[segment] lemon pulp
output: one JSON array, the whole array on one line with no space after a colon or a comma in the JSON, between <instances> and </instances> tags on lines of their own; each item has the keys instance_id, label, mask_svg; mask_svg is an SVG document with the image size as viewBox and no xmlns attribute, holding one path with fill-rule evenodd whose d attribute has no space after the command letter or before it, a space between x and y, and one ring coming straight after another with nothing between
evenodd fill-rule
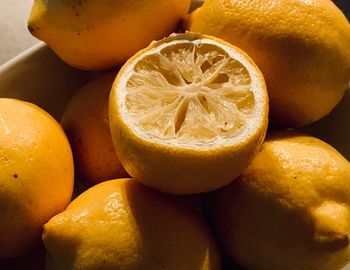
<instances>
[{"instance_id":1,"label":"lemon pulp","mask_svg":"<svg viewBox=\"0 0 350 270\"><path fill-rule=\"evenodd\" d=\"M125 87L125 108L128 120L135 127L148 136L163 139L170 139L182 144L215 142L221 138L235 137L243 132L254 112L255 98L252 88L251 75L245 66L237 57L230 54L218 45L200 40L174 41L161 47L156 51L152 50L131 68Z\"/></svg>"}]
</instances>

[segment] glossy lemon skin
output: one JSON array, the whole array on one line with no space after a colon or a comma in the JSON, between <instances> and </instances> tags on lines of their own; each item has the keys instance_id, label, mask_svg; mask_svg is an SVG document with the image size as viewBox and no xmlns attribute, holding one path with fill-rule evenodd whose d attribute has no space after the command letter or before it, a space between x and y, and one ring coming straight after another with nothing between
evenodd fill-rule
<instances>
[{"instance_id":1,"label":"glossy lemon skin","mask_svg":"<svg viewBox=\"0 0 350 270\"><path fill-rule=\"evenodd\" d=\"M116 269L133 270L141 269L150 270L164 269L175 270L187 269L200 270L220 270L220 256L214 239L205 221L195 209L185 203L181 198L170 196L148 188L130 179L118 179L101 183L93 187L79 196L65 211L51 219L45 226L43 238L45 246L48 251L48 269L65 270L63 269L98 270Z\"/></svg>"},{"instance_id":2,"label":"glossy lemon skin","mask_svg":"<svg viewBox=\"0 0 350 270\"><path fill-rule=\"evenodd\" d=\"M89 70L100 70L109 69L122 64L137 51L147 46L151 41L162 38L177 30L182 17L187 14L191 1L185 0L111 0L59 1L51 0L47 1L41 0L35 0L28 24L28 28L33 35L44 41L67 63L77 68Z\"/></svg>"},{"instance_id":3,"label":"glossy lemon skin","mask_svg":"<svg viewBox=\"0 0 350 270\"><path fill-rule=\"evenodd\" d=\"M43 226L50 218L63 210L69 203L73 192L74 172L72 153L67 139L61 127L49 114L33 104L13 99L0 98L0 105L0 221L0 259L10 258L19 256L40 241Z\"/></svg>"}]
</instances>

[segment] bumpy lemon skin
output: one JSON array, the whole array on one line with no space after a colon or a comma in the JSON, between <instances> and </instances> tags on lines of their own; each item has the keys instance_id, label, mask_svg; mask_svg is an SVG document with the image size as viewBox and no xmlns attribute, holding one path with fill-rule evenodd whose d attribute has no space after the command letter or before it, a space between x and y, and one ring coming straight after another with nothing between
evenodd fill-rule
<instances>
[{"instance_id":1,"label":"bumpy lemon skin","mask_svg":"<svg viewBox=\"0 0 350 270\"><path fill-rule=\"evenodd\" d=\"M341 269L350 261L349 237L350 233L350 165L348 161L329 145L313 137L295 132L275 132L269 134L262 148L246 171L234 182L228 186L207 196L206 207L224 252L247 269L275 270L282 269L334 270Z\"/></svg>"},{"instance_id":2,"label":"bumpy lemon skin","mask_svg":"<svg viewBox=\"0 0 350 270\"><path fill-rule=\"evenodd\" d=\"M40 241L43 226L50 218L63 210L69 203L73 192L74 172L72 153L67 139L60 125L47 113L33 104L13 99L0 98L0 105L0 221L0 259L10 258L19 256L28 250Z\"/></svg>"},{"instance_id":3,"label":"bumpy lemon skin","mask_svg":"<svg viewBox=\"0 0 350 270\"><path fill-rule=\"evenodd\" d=\"M350 78L350 24L342 13L331 1L325 0L273 0L252 1L230 0L207 0L202 7L198 9L192 14L187 26L187 30L216 36L225 40L240 48L250 55L264 74L268 88L270 100L270 120L273 125L283 127L300 127L316 121L328 114L339 102L347 89Z\"/></svg>"},{"instance_id":4,"label":"bumpy lemon skin","mask_svg":"<svg viewBox=\"0 0 350 270\"><path fill-rule=\"evenodd\" d=\"M33 35L44 41L67 63L75 67L86 70L102 70L109 69L122 64L137 51L145 47L153 40L162 38L177 30L182 17L187 14L191 0L185 0L101 0L97 1L93 0L75 1L69 0L59 1L51 0L47 1L41 0L35 0L31 15L28 24L28 28Z\"/></svg>"},{"instance_id":5,"label":"bumpy lemon skin","mask_svg":"<svg viewBox=\"0 0 350 270\"><path fill-rule=\"evenodd\" d=\"M169 42L178 39L178 35L176 35L157 42L153 43L148 47L134 55L121 69L117 76L111 91L110 98L109 115L112 138L118 158L127 172L131 176L144 185L172 194L184 195L207 192L220 188L230 183L244 171L260 148L264 140L268 124L268 97L265 82L262 94L266 96L261 117L263 119L250 138L242 143L229 146L223 146L213 150L184 149L167 146L163 146L138 138L133 131L120 117L117 94L117 84L128 64L144 53L163 42ZM210 36L188 32L184 35L189 39L208 38L216 40L227 46L233 46L228 43ZM260 72L260 79L264 82L263 76ZM250 63L259 70L253 62Z\"/></svg>"},{"instance_id":6,"label":"bumpy lemon skin","mask_svg":"<svg viewBox=\"0 0 350 270\"><path fill-rule=\"evenodd\" d=\"M108 112L109 95L111 87L117 72L110 72L102 75L83 86L72 98L67 106L62 119L61 124L72 146L76 174L86 185L92 185L115 178L126 177L128 176L118 159L115 153L111 137L109 125Z\"/></svg>"},{"instance_id":7,"label":"bumpy lemon skin","mask_svg":"<svg viewBox=\"0 0 350 270\"><path fill-rule=\"evenodd\" d=\"M64 270L68 269L93 270L121 269L130 270L144 269L149 270L165 269L170 270L220 270L220 255L214 238L206 222L197 210L180 198L164 194L141 185L131 179L118 179L104 182L93 187L82 194L70 204L66 210L53 218L46 224L43 236L44 243L48 253L47 269Z\"/></svg>"}]
</instances>

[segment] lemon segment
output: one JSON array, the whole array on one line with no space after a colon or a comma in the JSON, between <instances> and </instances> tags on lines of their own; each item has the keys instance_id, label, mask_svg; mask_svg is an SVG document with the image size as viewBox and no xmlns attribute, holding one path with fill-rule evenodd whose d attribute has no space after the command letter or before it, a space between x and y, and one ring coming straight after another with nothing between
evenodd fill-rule
<instances>
[{"instance_id":1,"label":"lemon segment","mask_svg":"<svg viewBox=\"0 0 350 270\"><path fill-rule=\"evenodd\" d=\"M110 99L110 121L113 140L118 157L129 174L143 183L167 192L185 194L202 192L212 190L227 184L240 174L247 165L259 147L266 131L267 124L268 102L265 83L261 72L244 52L220 40L211 37L189 33L170 37L152 44L129 60L120 71L112 88ZM159 170L160 165L163 169Z\"/></svg>"}]
</instances>

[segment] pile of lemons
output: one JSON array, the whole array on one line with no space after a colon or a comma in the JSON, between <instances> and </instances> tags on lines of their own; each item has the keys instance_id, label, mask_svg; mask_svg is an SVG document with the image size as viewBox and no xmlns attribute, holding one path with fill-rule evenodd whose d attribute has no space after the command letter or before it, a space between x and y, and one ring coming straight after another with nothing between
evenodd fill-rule
<instances>
[{"instance_id":1,"label":"pile of lemons","mask_svg":"<svg viewBox=\"0 0 350 270\"><path fill-rule=\"evenodd\" d=\"M319 120L332 111L342 98L350 81L350 24L340 10L329 0L281 0L271 1L215 0L197 1L183 0L77 0L71 1L35 0L28 26L32 34L45 42L67 63L77 68L102 72L76 93L67 106L60 124L36 105L13 99L0 98L0 259L15 258L27 252L42 240L46 249L46 269L71 270L207 270L234 269L221 258L247 269L290 269L339 270L350 262L350 163L330 145L318 139L293 130ZM71 201L75 180L86 189Z\"/></svg>"}]
</instances>

